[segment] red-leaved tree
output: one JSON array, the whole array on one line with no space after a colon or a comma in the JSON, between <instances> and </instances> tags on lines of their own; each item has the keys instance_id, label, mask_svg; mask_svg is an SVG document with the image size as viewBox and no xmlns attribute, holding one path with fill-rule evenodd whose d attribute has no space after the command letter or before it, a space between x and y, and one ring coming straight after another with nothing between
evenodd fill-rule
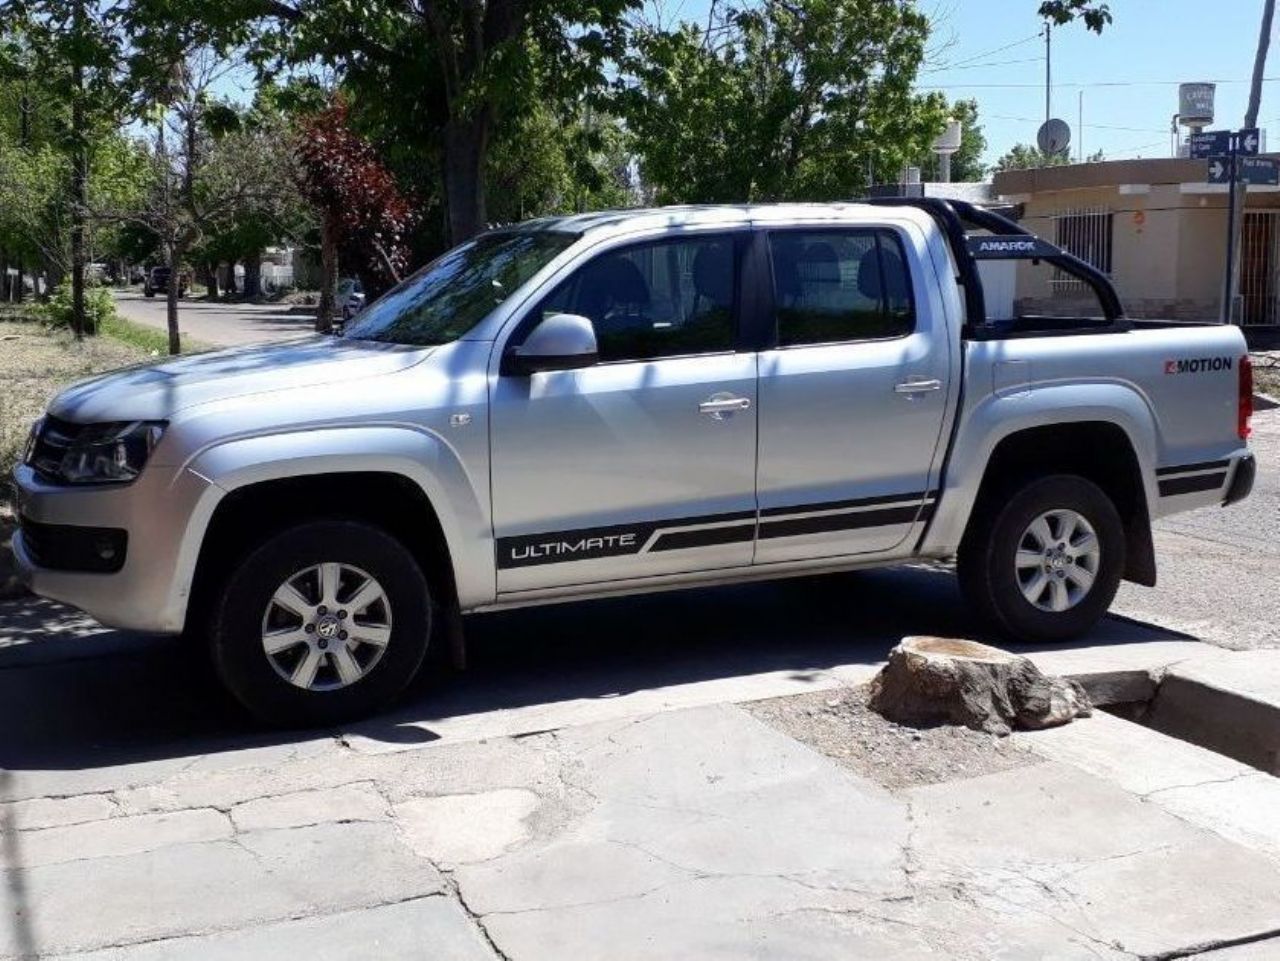
<instances>
[{"instance_id":1,"label":"red-leaved tree","mask_svg":"<svg viewBox=\"0 0 1280 961\"><path fill-rule=\"evenodd\" d=\"M399 281L409 265L410 254L405 238L419 217L410 200L401 193L392 174L386 169L373 146L350 128L347 105L340 100L304 120L299 131L296 147L301 192L319 213L323 280L316 330L327 333L332 327L339 252L369 285L379 289Z\"/></svg>"}]
</instances>

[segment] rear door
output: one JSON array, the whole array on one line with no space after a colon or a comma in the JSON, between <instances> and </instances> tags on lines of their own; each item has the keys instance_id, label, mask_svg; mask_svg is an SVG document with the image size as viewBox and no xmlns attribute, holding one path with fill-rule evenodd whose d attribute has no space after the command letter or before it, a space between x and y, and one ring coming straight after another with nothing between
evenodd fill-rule
<instances>
[{"instance_id":1,"label":"rear door","mask_svg":"<svg viewBox=\"0 0 1280 961\"><path fill-rule=\"evenodd\" d=\"M583 315L593 321L599 345L600 363L585 369L520 376L497 375L492 382L492 477L499 594L751 565L755 526L756 354L738 347L739 262L750 234L742 233L689 233L614 247L580 266L526 317L506 347L518 344L541 316L558 311Z\"/></svg>"},{"instance_id":2,"label":"rear door","mask_svg":"<svg viewBox=\"0 0 1280 961\"><path fill-rule=\"evenodd\" d=\"M768 241L773 287L772 345L760 359L758 496L761 512L755 563L907 550L904 543L914 524L928 516L936 496L932 486L948 397L949 347L945 325L919 293L933 278L922 240L898 228L867 226L821 226L769 230Z\"/></svg>"}]
</instances>

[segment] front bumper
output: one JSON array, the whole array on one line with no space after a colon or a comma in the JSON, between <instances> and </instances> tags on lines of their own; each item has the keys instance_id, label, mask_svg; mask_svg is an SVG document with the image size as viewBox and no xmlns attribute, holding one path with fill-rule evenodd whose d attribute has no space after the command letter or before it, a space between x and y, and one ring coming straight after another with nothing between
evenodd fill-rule
<instances>
[{"instance_id":1,"label":"front bumper","mask_svg":"<svg viewBox=\"0 0 1280 961\"><path fill-rule=\"evenodd\" d=\"M60 569L64 564L42 566L40 554L20 527L12 540L19 579L35 593L79 608L107 626L150 632L177 633L183 629L187 601L203 532L222 491L189 470L150 465L131 485L73 487L46 483L29 467L20 464L13 476L18 515L31 527L45 525L75 529L107 529L123 532L129 547L118 570L107 572Z\"/></svg>"}]
</instances>

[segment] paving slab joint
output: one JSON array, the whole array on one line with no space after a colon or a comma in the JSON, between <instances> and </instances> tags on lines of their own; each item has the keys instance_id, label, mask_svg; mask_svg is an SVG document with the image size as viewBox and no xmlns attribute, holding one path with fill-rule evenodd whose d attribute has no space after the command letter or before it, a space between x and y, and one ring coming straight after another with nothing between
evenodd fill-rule
<instances>
[{"instance_id":1,"label":"paving slab joint","mask_svg":"<svg viewBox=\"0 0 1280 961\"><path fill-rule=\"evenodd\" d=\"M445 881L446 890L460 906L462 910L474 925L484 941L496 957L502 961L513 961L497 944L483 922L483 917L472 909L463 895L452 870L437 866L437 869Z\"/></svg>"},{"instance_id":2,"label":"paving slab joint","mask_svg":"<svg viewBox=\"0 0 1280 961\"><path fill-rule=\"evenodd\" d=\"M1174 961L1208 955L1234 948L1248 946L1269 941L1280 939L1280 928L1275 928L1270 930L1236 938L1221 939L1150 955L1142 955L1140 961Z\"/></svg>"}]
</instances>

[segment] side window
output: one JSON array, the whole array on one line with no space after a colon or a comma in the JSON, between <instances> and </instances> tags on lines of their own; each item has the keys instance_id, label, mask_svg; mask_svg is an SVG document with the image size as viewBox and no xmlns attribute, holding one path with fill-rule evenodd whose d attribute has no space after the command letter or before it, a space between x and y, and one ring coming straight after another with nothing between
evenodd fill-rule
<instances>
[{"instance_id":1,"label":"side window","mask_svg":"<svg viewBox=\"0 0 1280 961\"><path fill-rule=\"evenodd\" d=\"M904 336L914 330L915 320L909 273L900 240L890 230L841 230L781 231L770 234L770 246L775 288L776 321L779 347Z\"/></svg>"},{"instance_id":2,"label":"side window","mask_svg":"<svg viewBox=\"0 0 1280 961\"><path fill-rule=\"evenodd\" d=\"M734 350L735 242L730 235L669 240L631 246L606 253L587 263L556 289L538 308L542 315L559 312L586 315L594 324L601 362L633 361L692 354Z\"/></svg>"}]
</instances>

